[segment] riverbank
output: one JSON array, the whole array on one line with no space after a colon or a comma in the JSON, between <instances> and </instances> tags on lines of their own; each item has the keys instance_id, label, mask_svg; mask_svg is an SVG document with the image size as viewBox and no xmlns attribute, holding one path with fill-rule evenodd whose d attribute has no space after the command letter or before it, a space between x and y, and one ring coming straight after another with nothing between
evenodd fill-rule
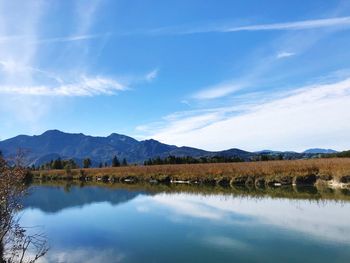
<instances>
[{"instance_id":1,"label":"riverbank","mask_svg":"<svg viewBox=\"0 0 350 263\"><path fill-rule=\"evenodd\" d=\"M255 162L233 163L199 164L173 165L135 166L81 169L65 170L45 170L32 172L34 179L45 180L69 180L115 182L136 183L138 182L176 184L221 185L219 186L254 186L258 188L262 188L266 186L282 186L295 185L324 186L332 188L350 188L350 158L334 158L332 159L321 159L282 161Z\"/></svg>"}]
</instances>

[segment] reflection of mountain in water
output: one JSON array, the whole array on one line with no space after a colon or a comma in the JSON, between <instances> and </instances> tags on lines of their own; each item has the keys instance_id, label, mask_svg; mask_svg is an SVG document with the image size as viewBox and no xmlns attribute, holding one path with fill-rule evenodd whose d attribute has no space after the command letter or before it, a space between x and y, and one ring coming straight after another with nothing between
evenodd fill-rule
<instances>
[{"instance_id":1,"label":"reflection of mountain in water","mask_svg":"<svg viewBox=\"0 0 350 263\"><path fill-rule=\"evenodd\" d=\"M24 208L37 208L45 212L54 213L67 208L85 205L98 202L108 202L115 205L130 201L140 194L144 194L146 193L141 191L137 192L132 192L127 190L119 189L117 190L94 186L83 187L73 186L69 187L43 186L38 187L34 186L30 188L30 193L24 201Z\"/></svg>"}]
</instances>

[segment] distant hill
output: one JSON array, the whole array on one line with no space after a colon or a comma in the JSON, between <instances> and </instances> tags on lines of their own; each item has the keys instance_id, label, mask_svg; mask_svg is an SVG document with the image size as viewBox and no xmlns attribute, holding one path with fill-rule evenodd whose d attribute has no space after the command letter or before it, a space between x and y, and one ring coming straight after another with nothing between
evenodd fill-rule
<instances>
[{"instance_id":1,"label":"distant hill","mask_svg":"<svg viewBox=\"0 0 350 263\"><path fill-rule=\"evenodd\" d=\"M179 147L162 143L153 139L140 141L128 136L114 133L106 137L97 137L85 135L81 133L74 134L70 133L66 133L58 130L49 130L40 135L31 136L21 135L6 140L0 141L0 149L6 158L16 155L17 150L22 149L25 153L27 165L40 165L51 161L58 158L67 159L73 159L81 166L83 158L90 158L92 161L92 165L96 167L100 162L110 164L115 154L120 160L124 158L130 163L142 163L146 160L159 157L164 158L170 155L178 157L183 157L190 156L194 158L219 156L224 157L237 157L246 161L251 160L257 160L262 155L277 159L293 159L310 158L319 154L323 154L336 153L336 151L328 149L309 149L302 153L265 150L257 152L249 152L234 148L222 151L207 151L200 149L185 146Z\"/></svg>"},{"instance_id":2,"label":"distant hill","mask_svg":"<svg viewBox=\"0 0 350 263\"><path fill-rule=\"evenodd\" d=\"M105 162L110 163L115 154L120 160L124 158L130 163L143 163L146 159L159 157L163 158L171 155L180 157L189 156L198 158L218 155L239 157L245 160L247 160L257 154L235 149L219 152L212 152L189 147L180 147L164 144L153 139L141 141L135 139L127 136L114 133L106 137L100 137L88 136L81 133L76 134L66 133L56 130L49 130L42 134L33 136L21 135L0 142L0 149L3 153L5 157L15 156L18 149L24 150L26 154L27 165L39 165L50 161L59 157L63 159L75 159L77 163L81 163L83 159L88 157L93 160L93 166L97 166L101 162Z\"/></svg>"},{"instance_id":3,"label":"distant hill","mask_svg":"<svg viewBox=\"0 0 350 263\"><path fill-rule=\"evenodd\" d=\"M330 149L329 149L313 148L311 149L306 150L302 153L313 154L326 154L337 153L337 151Z\"/></svg>"}]
</instances>

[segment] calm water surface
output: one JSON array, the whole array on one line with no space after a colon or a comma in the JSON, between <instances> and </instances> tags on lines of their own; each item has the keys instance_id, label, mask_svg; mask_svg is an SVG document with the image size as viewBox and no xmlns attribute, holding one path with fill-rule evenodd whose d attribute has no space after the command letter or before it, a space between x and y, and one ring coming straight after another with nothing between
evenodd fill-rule
<instances>
[{"instance_id":1,"label":"calm water surface","mask_svg":"<svg viewBox=\"0 0 350 263\"><path fill-rule=\"evenodd\" d=\"M112 189L96 186L79 187L75 186L69 188L48 186L36 186L31 188L31 194L26 200L22 220L23 226L36 226L47 235L50 249L43 262L215 262L337 262L350 262L350 202L342 201L320 201L262 198L241 197L229 194L159 193L149 193L145 191L133 191L122 189Z\"/></svg>"}]
</instances>

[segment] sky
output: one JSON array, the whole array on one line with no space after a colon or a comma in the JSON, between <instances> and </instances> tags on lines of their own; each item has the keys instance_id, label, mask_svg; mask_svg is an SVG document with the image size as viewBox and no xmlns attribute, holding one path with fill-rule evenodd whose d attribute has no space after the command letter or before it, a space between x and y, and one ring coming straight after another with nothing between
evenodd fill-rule
<instances>
[{"instance_id":1,"label":"sky","mask_svg":"<svg viewBox=\"0 0 350 263\"><path fill-rule=\"evenodd\" d=\"M168 144L192 146L208 150L236 148L252 151L267 149L300 151L315 147L342 150L350 149L350 1L250 0L239 1L223 0L179 0L175 1L153 0L80 0L32 0L0 0L0 141L20 134L37 135L51 129L97 136L106 136L112 133L126 134L140 140L152 138Z\"/></svg>"}]
</instances>

